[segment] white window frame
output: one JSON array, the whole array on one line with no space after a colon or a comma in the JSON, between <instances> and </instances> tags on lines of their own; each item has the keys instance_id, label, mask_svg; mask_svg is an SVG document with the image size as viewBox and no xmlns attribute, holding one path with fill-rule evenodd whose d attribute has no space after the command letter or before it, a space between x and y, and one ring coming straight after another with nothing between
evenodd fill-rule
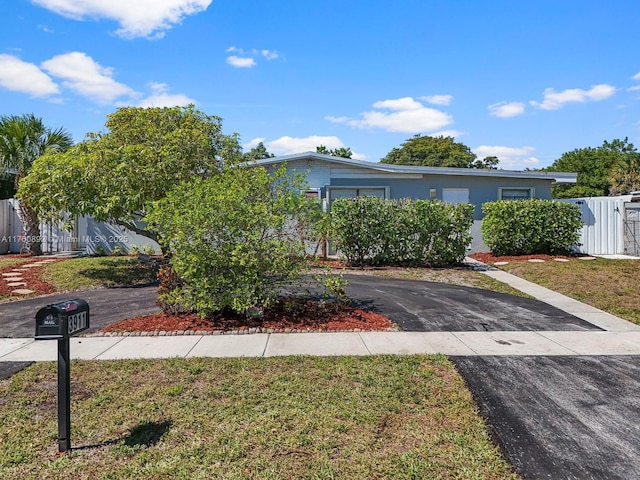
<instances>
[{"instance_id":1,"label":"white window frame","mask_svg":"<svg viewBox=\"0 0 640 480\"><path fill-rule=\"evenodd\" d=\"M535 198L535 188L533 187L523 187L513 186L511 187L499 187L498 190L498 200L504 200L503 195L504 191L515 190L527 190L529 191L529 195L527 199L531 199Z\"/></svg>"},{"instance_id":2,"label":"white window frame","mask_svg":"<svg viewBox=\"0 0 640 480\"><path fill-rule=\"evenodd\" d=\"M455 204L456 203L470 203L470 188L466 187L453 187L449 188L443 188L442 191L442 200L443 202ZM466 194L467 200L463 202L450 202L446 200L445 199L445 192L447 192L449 191L453 192L454 191L460 192L462 191L466 192Z\"/></svg>"}]
</instances>

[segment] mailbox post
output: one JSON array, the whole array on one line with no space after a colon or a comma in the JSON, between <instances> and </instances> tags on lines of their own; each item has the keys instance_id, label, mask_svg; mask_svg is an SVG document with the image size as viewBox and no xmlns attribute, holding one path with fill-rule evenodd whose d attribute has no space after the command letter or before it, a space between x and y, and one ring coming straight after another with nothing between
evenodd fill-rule
<instances>
[{"instance_id":1,"label":"mailbox post","mask_svg":"<svg viewBox=\"0 0 640 480\"><path fill-rule=\"evenodd\" d=\"M35 340L58 340L58 434L59 452L63 453L71 449L70 428L70 337L89 329L89 305L81 298L48 305L37 312L36 317Z\"/></svg>"}]
</instances>

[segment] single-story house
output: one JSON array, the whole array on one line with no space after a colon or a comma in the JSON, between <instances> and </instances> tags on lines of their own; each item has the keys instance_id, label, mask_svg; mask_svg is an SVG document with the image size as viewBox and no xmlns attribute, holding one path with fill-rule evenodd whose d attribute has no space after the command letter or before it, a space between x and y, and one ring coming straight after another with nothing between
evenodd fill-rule
<instances>
[{"instance_id":1,"label":"single-story house","mask_svg":"<svg viewBox=\"0 0 640 480\"><path fill-rule=\"evenodd\" d=\"M400 199L405 198L437 200L454 203L471 203L475 205L474 217L472 251L488 250L482 241L480 226L483 217L481 206L485 202L506 199L526 199L530 198L551 199L551 188L552 184L576 183L577 173L476 169L412 166L385 164L337 157L311 152L301 153L258 160L256 165L275 168L284 163L288 170L305 173L309 187L308 196L315 196L328 208L334 199L342 197L356 197L362 195L376 196L387 199Z\"/></svg>"},{"instance_id":2,"label":"single-story house","mask_svg":"<svg viewBox=\"0 0 640 480\"><path fill-rule=\"evenodd\" d=\"M343 158L312 152L296 154L258 160L255 164L274 169L284 163L287 169L305 174L309 185L308 196L318 198L327 210L334 198L367 195L390 199L408 198L437 200L454 203L470 203L475 204L473 233L472 252L488 250L482 241L480 228L482 217L481 205L486 202L501 199L551 198L551 186L555 183L576 183L577 174L571 173L407 166L386 164ZM92 254L101 245L108 253L116 246L127 252L133 245L142 246L146 245L158 252L159 248L155 242L116 225L98 222L89 217L76 219L73 231L69 233L50 223L42 223L41 230L44 251L50 252L72 250L85 250ZM19 252L22 245L22 224L19 217L17 199L0 200L0 253Z\"/></svg>"}]
</instances>

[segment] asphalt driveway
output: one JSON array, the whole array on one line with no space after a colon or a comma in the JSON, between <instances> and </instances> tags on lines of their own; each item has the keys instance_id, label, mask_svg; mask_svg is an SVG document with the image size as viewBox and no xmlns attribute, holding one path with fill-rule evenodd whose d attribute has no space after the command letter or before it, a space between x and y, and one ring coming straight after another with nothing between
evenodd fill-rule
<instances>
[{"instance_id":1,"label":"asphalt driveway","mask_svg":"<svg viewBox=\"0 0 640 480\"><path fill-rule=\"evenodd\" d=\"M497 357L453 357L453 361L467 382L481 410L511 463L524 479L627 480L640 479L640 356Z\"/></svg>"},{"instance_id":2,"label":"asphalt driveway","mask_svg":"<svg viewBox=\"0 0 640 480\"><path fill-rule=\"evenodd\" d=\"M583 320L540 301L469 287L422 281L395 279L380 277L356 275L344 275L350 284L346 287L347 295L359 303L389 317L405 331L472 331L599 330L599 328Z\"/></svg>"},{"instance_id":3,"label":"asphalt driveway","mask_svg":"<svg viewBox=\"0 0 640 480\"><path fill-rule=\"evenodd\" d=\"M542 302L474 288L430 282L358 275L344 275L350 284L346 287L347 295L361 306L370 308L391 318L405 331L521 331L544 330L599 330L595 326ZM91 312L89 334L113 322L160 311L156 304L157 286L123 288L102 288L0 304L0 337L10 338L29 337L34 335L36 311L48 304L74 298L81 298L89 302Z\"/></svg>"},{"instance_id":4,"label":"asphalt driveway","mask_svg":"<svg viewBox=\"0 0 640 480\"><path fill-rule=\"evenodd\" d=\"M39 309L49 304L76 298L82 298L88 302L90 309L90 328L87 333L94 332L111 323L130 318L161 311L156 305L157 293L157 286L145 286L141 287L102 288L45 296L32 299L0 304L0 338L22 338L35 336L35 315Z\"/></svg>"}]
</instances>

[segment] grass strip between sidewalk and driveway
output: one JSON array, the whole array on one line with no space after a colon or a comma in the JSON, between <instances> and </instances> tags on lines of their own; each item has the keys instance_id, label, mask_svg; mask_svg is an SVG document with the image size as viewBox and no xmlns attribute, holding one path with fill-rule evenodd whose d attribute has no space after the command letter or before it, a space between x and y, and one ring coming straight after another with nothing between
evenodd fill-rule
<instances>
[{"instance_id":1,"label":"grass strip between sidewalk and driveway","mask_svg":"<svg viewBox=\"0 0 640 480\"><path fill-rule=\"evenodd\" d=\"M56 364L38 363L0 383L0 479L115 479L124 478L147 479L373 479L518 479L493 443L461 376L444 356L386 356L358 357L288 357L274 358L133 360L104 362L74 361L72 365L72 453L57 457L56 390Z\"/></svg>"},{"instance_id":2,"label":"grass strip between sidewalk and driveway","mask_svg":"<svg viewBox=\"0 0 640 480\"><path fill-rule=\"evenodd\" d=\"M550 289L640 325L640 290L638 284L640 277L640 260L617 260L598 258L594 260L581 260L577 258L572 258L567 262L558 262L551 260L539 263L534 263L524 260L510 260L508 264L498 268Z\"/></svg>"}]
</instances>

